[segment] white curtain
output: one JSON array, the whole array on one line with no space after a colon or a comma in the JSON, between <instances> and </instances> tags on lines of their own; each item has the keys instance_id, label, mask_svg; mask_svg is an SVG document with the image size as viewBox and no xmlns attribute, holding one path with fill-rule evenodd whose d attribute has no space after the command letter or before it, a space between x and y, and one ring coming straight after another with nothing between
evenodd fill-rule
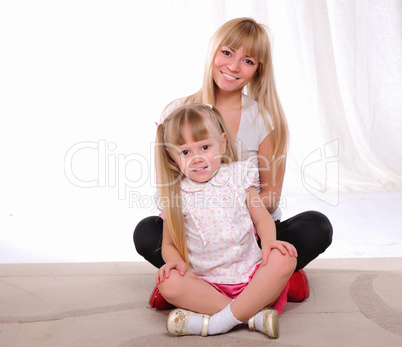
<instances>
[{"instance_id":1,"label":"white curtain","mask_svg":"<svg viewBox=\"0 0 402 347\"><path fill-rule=\"evenodd\" d=\"M298 1L272 2L287 14L280 21L275 21L274 32L276 37L275 44L281 46L287 43L288 55L276 49L277 75L283 101L289 120L292 143L289 166L293 168L286 183L298 190L295 182L302 182L305 189L310 189L347 192L393 191L402 189L402 143L399 135L402 129L402 0L388 1L363 0L343 1L338 0L318 1ZM306 169L300 172L303 180L297 180L297 167Z\"/></svg>"}]
</instances>

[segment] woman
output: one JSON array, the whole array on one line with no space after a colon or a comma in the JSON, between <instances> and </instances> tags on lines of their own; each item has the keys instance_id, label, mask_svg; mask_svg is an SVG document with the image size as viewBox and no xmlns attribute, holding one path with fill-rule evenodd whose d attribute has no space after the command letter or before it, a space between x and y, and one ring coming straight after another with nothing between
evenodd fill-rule
<instances>
[{"instance_id":1,"label":"woman","mask_svg":"<svg viewBox=\"0 0 402 347\"><path fill-rule=\"evenodd\" d=\"M332 227L327 217L318 212L310 211L299 214L285 221L281 221L281 212L279 204L284 180L288 139L287 122L277 92L274 77L270 43L265 27L250 18L237 18L224 23L216 32L210 41L209 52L205 68L202 86L198 92L185 98L174 101L166 108L162 115L162 121L172 110L185 103L197 102L216 106L222 114L231 136L236 139L241 158L249 160L259 167L260 183L259 191L262 201L276 223L277 239L291 243L296 248L298 255L296 270L289 281L288 301L301 301L309 297L309 286L307 277L302 269L328 247L332 241ZM136 226L133 237L137 252L158 268L164 265L161 252L163 220L155 215L143 220ZM150 299L151 306L159 308L169 307L155 288Z\"/></svg>"}]
</instances>

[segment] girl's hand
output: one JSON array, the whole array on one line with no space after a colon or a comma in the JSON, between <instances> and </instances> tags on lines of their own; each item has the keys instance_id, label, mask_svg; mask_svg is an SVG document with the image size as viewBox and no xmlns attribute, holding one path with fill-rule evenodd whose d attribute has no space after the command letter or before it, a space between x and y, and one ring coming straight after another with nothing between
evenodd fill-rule
<instances>
[{"instance_id":1,"label":"girl's hand","mask_svg":"<svg viewBox=\"0 0 402 347\"><path fill-rule=\"evenodd\" d=\"M181 260L170 262L169 262L161 267L157 272L156 275L155 280L156 284L158 284L168 278L169 278L171 269L175 269L178 270L180 275L184 276L187 271L187 266L185 262Z\"/></svg>"},{"instance_id":2,"label":"girl's hand","mask_svg":"<svg viewBox=\"0 0 402 347\"><path fill-rule=\"evenodd\" d=\"M298 256L296 248L291 244L287 242L278 240L276 240L262 246L262 264L263 266L267 264L269 255L270 253L273 249L277 249L284 255L288 254L292 257L296 257Z\"/></svg>"}]
</instances>

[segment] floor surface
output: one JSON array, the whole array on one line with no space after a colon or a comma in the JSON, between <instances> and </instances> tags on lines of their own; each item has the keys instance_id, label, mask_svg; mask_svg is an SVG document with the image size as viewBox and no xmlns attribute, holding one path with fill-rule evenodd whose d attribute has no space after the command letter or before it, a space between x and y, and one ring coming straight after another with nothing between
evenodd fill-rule
<instances>
[{"instance_id":1,"label":"floor surface","mask_svg":"<svg viewBox=\"0 0 402 347\"><path fill-rule=\"evenodd\" d=\"M351 346L356 347L385 346L396 347L402 345L402 297L399 292L402 287L402 258L379 258L361 259L318 259L309 264L306 270L310 282L311 296L303 303L288 303L280 319L280 337L273 340L258 332L250 331L245 325L237 327L227 334L205 337L195 336L173 337L168 334L165 327L168 312L149 308L148 299L154 284L154 268L146 262L118 263L33 264L0 264L0 347L36 347L73 346L77 347L146 346L280 346Z\"/></svg>"}]
</instances>

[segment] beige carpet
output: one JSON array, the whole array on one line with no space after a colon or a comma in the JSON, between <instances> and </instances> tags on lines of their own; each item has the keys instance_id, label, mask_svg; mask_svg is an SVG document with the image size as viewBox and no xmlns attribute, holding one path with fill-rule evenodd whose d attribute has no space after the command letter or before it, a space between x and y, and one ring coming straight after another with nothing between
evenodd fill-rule
<instances>
[{"instance_id":1,"label":"beige carpet","mask_svg":"<svg viewBox=\"0 0 402 347\"><path fill-rule=\"evenodd\" d=\"M154 268L145 262L127 263L30 264L0 264L0 346L208 346L402 346L402 258L382 259L325 259L313 261L306 269L311 284L311 297L303 303L288 303L280 319L280 338L273 341L260 333L249 331L246 326L239 327L224 335L204 337L193 336L179 337L169 336L165 329L165 322L168 312L151 309L148 305L148 298L154 285Z\"/></svg>"}]
</instances>

